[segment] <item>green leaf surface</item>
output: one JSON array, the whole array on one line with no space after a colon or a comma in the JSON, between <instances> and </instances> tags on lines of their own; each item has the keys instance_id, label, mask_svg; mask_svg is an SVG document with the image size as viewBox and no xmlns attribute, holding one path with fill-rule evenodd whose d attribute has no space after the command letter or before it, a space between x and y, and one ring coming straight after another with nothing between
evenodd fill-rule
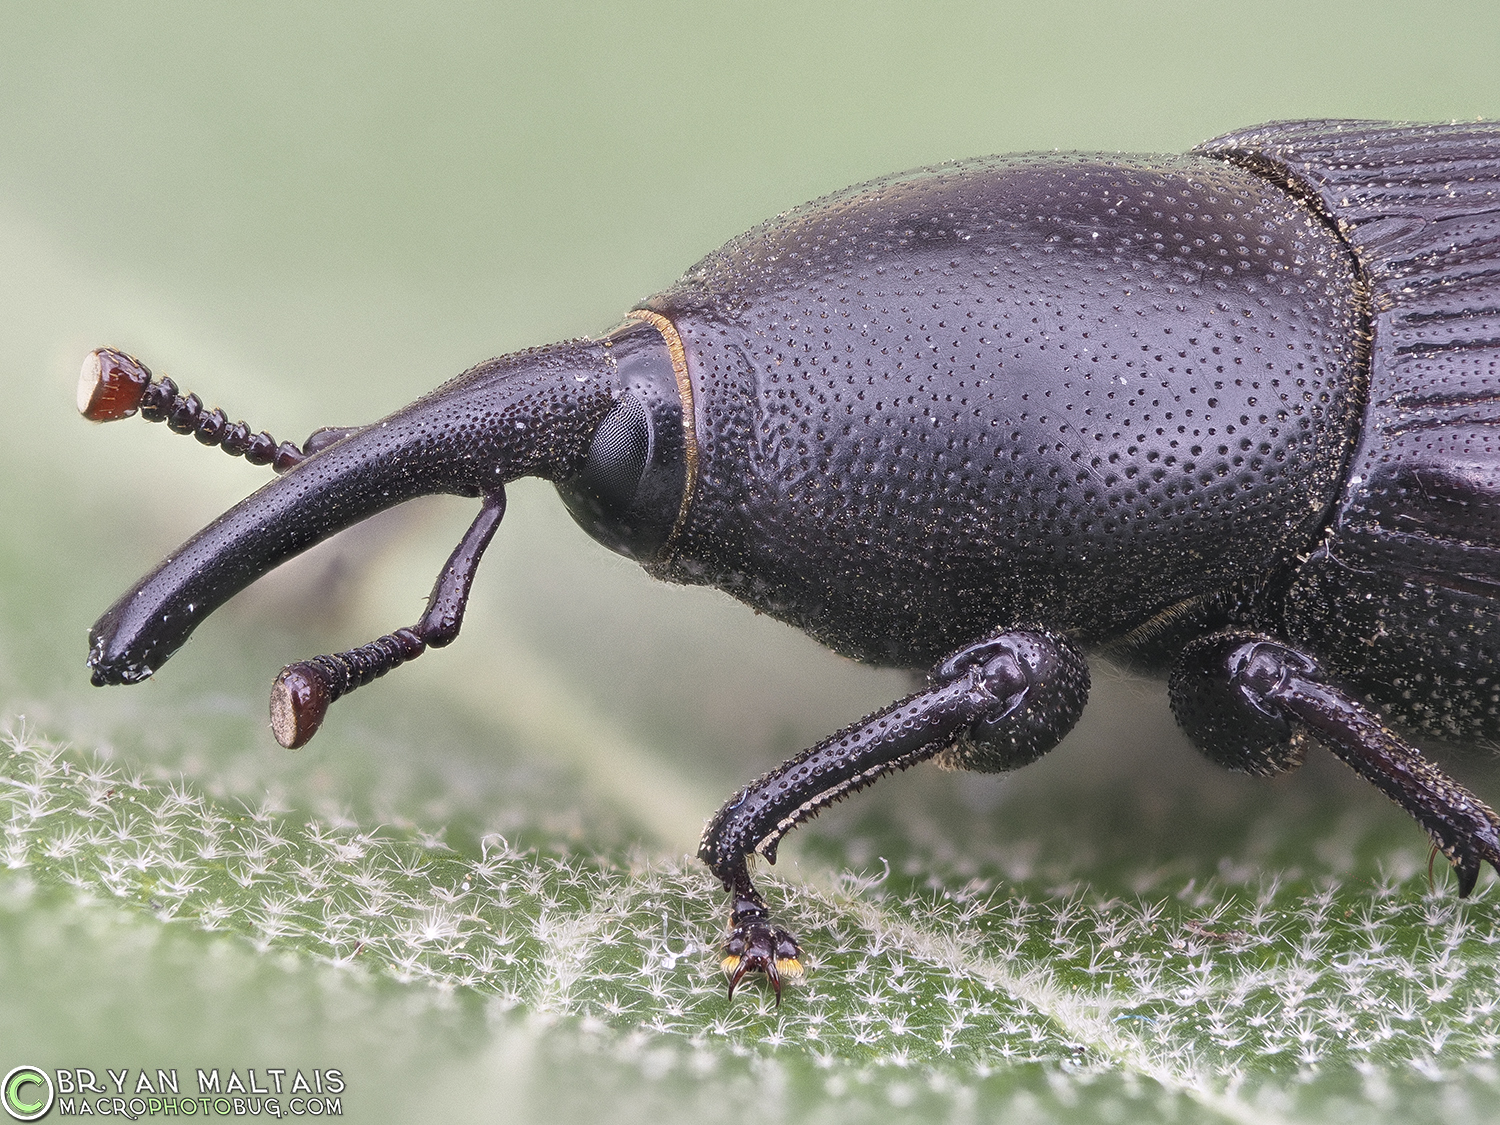
<instances>
[{"instance_id":1,"label":"green leaf surface","mask_svg":"<svg viewBox=\"0 0 1500 1125\"><path fill-rule=\"evenodd\" d=\"M812 974L778 1009L767 990L726 999L715 961L719 893L705 872L658 856L579 847L522 847L497 834L478 841L478 855L457 852L419 829L375 828L211 801L186 784L148 779L13 731L4 760L4 863L25 877L13 887L12 913L61 902L61 895L142 913L156 923L238 936L257 954L297 953L368 983L376 976L457 996L492 1020L559 1020L565 1037L661 1077L754 1083L773 1064L795 1100L919 1106L943 1114L979 1095L1005 1103L1049 1093L1135 1103L1135 1112L1179 1102L1211 1118L1299 1120L1306 1103L1395 1099L1443 1104L1446 1119L1481 1119L1496 1082L1497 943L1488 896L1466 903L1428 887L1426 872L1405 851L1376 856L1377 878L1174 878L1131 872L1146 884L1133 894L1023 875L1002 878L972 849L912 855L871 878L830 875L775 887L783 919L816 951ZM1375 841L1347 828L1327 848L1366 852ZM1454 1118L1455 1095L1476 1099L1468 1118Z\"/></svg>"},{"instance_id":2,"label":"green leaf surface","mask_svg":"<svg viewBox=\"0 0 1500 1125\"><path fill-rule=\"evenodd\" d=\"M809 953L809 971L780 1004L759 984L727 1001L718 958L724 895L691 856L703 821L739 784L908 688L906 674L856 666L711 591L666 588L586 540L544 486L517 485L458 642L341 701L306 751L282 753L266 731L265 692L282 663L352 645L413 619L473 505L425 501L338 537L231 600L149 684L95 692L83 667L87 625L143 571L263 478L254 470L138 422L91 429L72 410L74 372L90 347L113 343L279 438L376 417L495 352L599 330L725 238L802 199L897 168L983 152L1060 147L1178 151L1226 129L1285 116L1456 118L1500 114L1499 30L1485 5L1261 5L1242 11L1075 3L1052 7L938 5L576 8L135 6L13 7L0 17L0 380L8 403L0 428L0 1066L174 1068L342 1068L352 1120L862 1121L1492 1121L1500 1110L1496 893L1491 875L1463 902L1417 826L1325 754L1274 781L1225 775L1197 757L1173 728L1160 687L1095 664L1093 700L1077 732L1043 761L1007 778L918 770L883 782L790 836L764 888ZM1455 752L1443 762L1493 802L1500 777L1490 758Z\"/></svg>"}]
</instances>

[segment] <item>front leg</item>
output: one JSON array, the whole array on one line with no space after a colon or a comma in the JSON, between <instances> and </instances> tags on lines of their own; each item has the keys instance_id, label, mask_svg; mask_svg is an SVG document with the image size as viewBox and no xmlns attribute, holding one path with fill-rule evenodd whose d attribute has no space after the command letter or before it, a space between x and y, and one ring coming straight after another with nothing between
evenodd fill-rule
<instances>
[{"instance_id":1,"label":"front leg","mask_svg":"<svg viewBox=\"0 0 1500 1125\"><path fill-rule=\"evenodd\" d=\"M707 826L698 854L733 896L729 932L722 963L730 975L729 996L749 972L765 972L780 999L782 977L802 974L801 949L791 934L774 923L748 872L748 857L757 851L773 864L781 837L828 805L884 776L951 749L954 765L997 771L1025 764L1055 746L1080 715L1089 690L1087 668L1082 656L1062 637L1039 631L1010 631L965 648L941 664L929 677L929 687L861 720L782 764L728 801Z\"/></svg>"}]
</instances>

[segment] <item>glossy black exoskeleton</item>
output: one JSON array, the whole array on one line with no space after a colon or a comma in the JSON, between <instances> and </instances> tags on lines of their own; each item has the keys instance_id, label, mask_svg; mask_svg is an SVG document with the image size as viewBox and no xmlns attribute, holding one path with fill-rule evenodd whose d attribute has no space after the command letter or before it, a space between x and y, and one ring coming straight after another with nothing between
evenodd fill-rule
<instances>
[{"instance_id":1,"label":"glossy black exoskeleton","mask_svg":"<svg viewBox=\"0 0 1500 1125\"><path fill-rule=\"evenodd\" d=\"M710 822L699 854L731 893L730 992L747 972L800 973L799 945L771 920L746 864L832 800L926 758L981 771L1011 770L1049 751L1078 719L1088 692L1087 649L1169 674L1172 708L1197 746L1228 768L1268 774L1296 767L1309 744L1323 744L1414 815L1453 864L1467 896L1484 861L1500 868L1500 818L1386 725L1450 741L1500 740L1500 125L1407 126L1325 121L1273 125L1212 141L1184 157L1024 156L966 161L866 183L779 216L706 257L669 291L645 300L611 333L490 360L377 424L318 433L301 449L249 431L112 350L86 360L79 405L98 420L140 412L285 473L203 530L111 607L92 630L93 682L132 683L153 673L217 605L286 558L377 511L426 492L482 497L482 512L438 579L423 620L366 646L287 667L272 690L272 730L285 746L307 741L333 698L456 636L474 569L503 512L505 483L527 474L551 479L590 534L667 581L714 585L861 661L930 671L927 687L825 740L739 792Z\"/></svg>"}]
</instances>

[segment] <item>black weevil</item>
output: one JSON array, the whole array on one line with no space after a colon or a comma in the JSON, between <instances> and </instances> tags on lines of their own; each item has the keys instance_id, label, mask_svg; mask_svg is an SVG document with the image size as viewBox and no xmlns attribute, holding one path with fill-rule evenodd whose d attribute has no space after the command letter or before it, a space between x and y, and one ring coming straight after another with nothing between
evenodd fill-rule
<instances>
[{"instance_id":1,"label":"black weevil","mask_svg":"<svg viewBox=\"0 0 1500 1125\"><path fill-rule=\"evenodd\" d=\"M93 683L132 683L151 675L219 604L285 559L386 507L437 491L482 498L480 514L438 578L422 620L359 648L287 666L272 688L272 730L285 747L304 745L336 698L457 635L475 568L504 511L504 484L527 474L554 481L571 512L593 536L668 581L714 585L861 661L931 671L925 688L831 736L737 793L709 822L699 853L733 898L725 961L733 989L747 973L800 974L801 949L771 918L747 871L752 852L774 861L780 838L832 801L926 758L984 772L1015 769L1053 748L1079 717L1090 685L1084 649L1165 673L1176 718L1203 753L1229 768L1268 775L1296 767L1310 742L1323 744L1420 821L1471 892L1483 861L1500 868L1500 817L1386 725L1442 740L1494 743L1500 732L1500 124L1417 126L1315 120L1271 125L1211 141L1183 157L1036 155L966 161L873 181L785 213L715 251L609 333L489 360L373 426L318 431L301 448L256 434L115 350L85 360L79 408L98 421L139 413L284 474L205 528L107 610L90 634Z\"/></svg>"}]
</instances>

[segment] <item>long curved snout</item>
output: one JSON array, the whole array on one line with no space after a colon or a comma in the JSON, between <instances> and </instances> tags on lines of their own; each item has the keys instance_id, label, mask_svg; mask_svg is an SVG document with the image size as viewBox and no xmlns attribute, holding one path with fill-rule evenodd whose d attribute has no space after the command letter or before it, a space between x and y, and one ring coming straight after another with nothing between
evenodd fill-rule
<instances>
[{"instance_id":1,"label":"long curved snout","mask_svg":"<svg viewBox=\"0 0 1500 1125\"><path fill-rule=\"evenodd\" d=\"M148 574L102 615L91 630L89 664L94 685L138 682L154 673L216 607L277 565L339 531L406 500L427 494L498 495L507 482L529 475L564 481L583 469L593 434L613 403L615 367L605 342L579 340L533 349L485 362L379 422L355 431L311 455L215 520Z\"/></svg>"}]
</instances>

